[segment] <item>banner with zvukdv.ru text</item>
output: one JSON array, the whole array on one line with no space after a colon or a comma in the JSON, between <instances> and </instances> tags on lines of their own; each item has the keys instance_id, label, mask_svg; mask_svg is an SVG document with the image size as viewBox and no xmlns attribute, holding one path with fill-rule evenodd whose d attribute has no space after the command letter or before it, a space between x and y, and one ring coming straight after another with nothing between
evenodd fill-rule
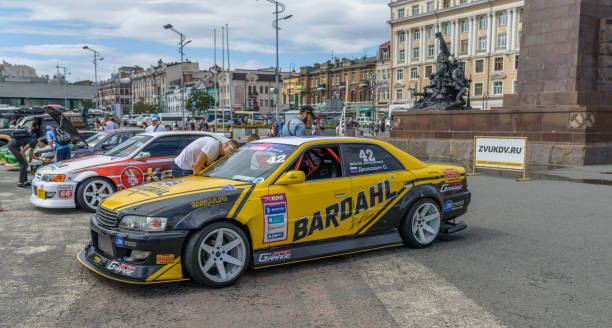
<instances>
[{"instance_id":1,"label":"banner with zvukdv.ru text","mask_svg":"<svg viewBox=\"0 0 612 328\"><path fill-rule=\"evenodd\" d=\"M526 150L527 138L482 137L475 137L474 164L477 167L498 168L502 169L521 170L525 169Z\"/></svg>"}]
</instances>

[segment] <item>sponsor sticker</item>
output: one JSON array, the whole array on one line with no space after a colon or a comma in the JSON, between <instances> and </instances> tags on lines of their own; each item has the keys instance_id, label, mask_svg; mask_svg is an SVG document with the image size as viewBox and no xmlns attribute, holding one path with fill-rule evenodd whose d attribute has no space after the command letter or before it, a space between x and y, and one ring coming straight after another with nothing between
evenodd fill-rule
<instances>
[{"instance_id":1,"label":"sponsor sticker","mask_svg":"<svg viewBox=\"0 0 612 328\"><path fill-rule=\"evenodd\" d=\"M441 192L452 192L459 191L463 189L464 182L462 181L458 181L456 182L445 184L443 184L440 189Z\"/></svg>"},{"instance_id":2,"label":"sponsor sticker","mask_svg":"<svg viewBox=\"0 0 612 328\"><path fill-rule=\"evenodd\" d=\"M460 209L464 207L464 200L458 201L453 202L452 200L447 200L449 201L445 202L444 207L445 212L449 212L455 210Z\"/></svg>"},{"instance_id":3,"label":"sponsor sticker","mask_svg":"<svg viewBox=\"0 0 612 328\"><path fill-rule=\"evenodd\" d=\"M264 214L264 236L263 243L268 243L287 240L288 232L288 214L286 198L285 194L274 194L265 196L261 198Z\"/></svg>"},{"instance_id":4,"label":"sponsor sticker","mask_svg":"<svg viewBox=\"0 0 612 328\"><path fill-rule=\"evenodd\" d=\"M115 241L117 246L119 247L123 247L125 245L124 242L124 238L122 237L117 237Z\"/></svg>"},{"instance_id":5,"label":"sponsor sticker","mask_svg":"<svg viewBox=\"0 0 612 328\"><path fill-rule=\"evenodd\" d=\"M100 263L102 261L100 257L96 256L94 256L94 260L96 263Z\"/></svg>"},{"instance_id":6,"label":"sponsor sticker","mask_svg":"<svg viewBox=\"0 0 612 328\"><path fill-rule=\"evenodd\" d=\"M460 177L459 171L455 169L448 169L444 170L444 177L447 179L456 179Z\"/></svg>"},{"instance_id":7,"label":"sponsor sticker","mask_svg":"<svg viewBox=\"0 0 612 328\"><path fill-rule=\"evenodd\" d=\"M258 258L258 262L262 263L275 262L290 259L291 257L291 251L289 250L284 250L280 251L276 251L272 252L261 253Z\"/></svg>"},{"instance_id":8,"label":"sponsor sticker","mask_svg":"<svg viewBox=\"0 0 612 328\"><path fill-rule=\"evenodd\" d=\"M228 201L228 198L225 196L217 196L219 197L215 197L208 199L197 201L191 202L191 204L192 208L196 208L204 206L205 207L209 207L216 204L223 203Z\"/></svg>"},{"instance_id":9,"label":"sponsor sticker","mask_svg":"<svg viewBox=\"0 0 612 328\"><path fill-rule=\"evenodd\" d=\"M136 186L141 185L144 180L144 174L139 168L135 167L126 167L122 172L120 176L120 180L123 186L130 188Z\"/></svg>"},{"instance_id":10,"label":"sponsor sticker","mask_svg":"<svg viewBox=\"0 0 612 328\"><path fill-rule=\"evenodd\" d=\"M229 184L221 188L223 190L236 190L235 186L231 185L233 184Z\"/></svg>"},{"instance_id":11,"label":"sponsor sticker","mask_svg":"<svg viewBox=\"0 0 612 328\"><path fill-rule=\"evenodd\" d=\"M61 198L72 198L73 196L72 190L72 186L70 185L59 185L58 188L58 197Z\"/></svg>"},{"instance_id":12,"label":"sponsor sticker","mask_svg":"<svg viewBox=\"0 0 612 328\"><path fill-rule=\"evenodd\" d=\"M156 257L156 264L169 264L174 262L174 254L157 254Z\"/></svg>"},{"instance_id":13,"label":"sponsor sticker","mask_svg":"<svg viewBox=\"0 0 612 328\"><path fill-rule=\"evenodd\" d=\"M453 201L451 200L449 200L444 203L444 210L447 212L451 211L453 208Z\"/></svg>"},{"instance_id":14,"label":"sponsor sticker","mask_svg":"<svg viewBox=\"0 0 612 328\"><path fill-rule=\"evenodd\" d=\"M114 273L123 275L130 276L135 272L136 268L133 266L113 260L106 266L106 269Z\"/></svg>"}]
</instances>

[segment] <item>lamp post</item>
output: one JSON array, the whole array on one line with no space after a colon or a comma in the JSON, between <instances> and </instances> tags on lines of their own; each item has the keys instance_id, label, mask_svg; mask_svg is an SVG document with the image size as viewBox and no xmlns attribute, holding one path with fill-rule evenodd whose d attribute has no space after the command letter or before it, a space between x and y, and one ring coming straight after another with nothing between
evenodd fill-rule
<instances>
[{"instance_id":1,"label":"lamp post","mask_svg":"<svg viewBox=\"0 0 612 328\"><path fill-rule=\"evenodd\" d=\"M93 54L94 60L93 58L94 68L95 79L96 91L95 99L96 103L96 109L100 108L99 107L99 89L97 77L97 61L101 61L105 58L101 57L100 58L100 53L97 51L85 45L84 47L83 45L83 49L91 51Z\"/></svg>"},{"instance_id":2,"label":"lamp post","mask_svg":"<svg viewBox=\"0 0 612 328\"><path fill-rule=\"evenodd\" d=\"M64 102L66 110L70 110L69 109L67 105L67 85L66 74L70 74L69 72L67 73L67 68L63 66L56 65L56 69L57 69L59 74L59 68L63 69L63 73L64 95Z\"/></svg>"},{"instance_id":3,"label":"lamp post","mask_svg":"<svg viewBox=\"0 0 612 328\"><path fill-rule=\"evenodd\" d=\"M275 97L276 121L279 117L279 102L280 98L279 81L279 61L278 40L279 40L278 36L278 32L280 29L278 25L279 20L286 20L292 17L294 15L289 15L279 19L278 15L286 10L284 4L274 0L265 0L275 5L275 13L274 11L275 19L272 25L275 30L275 34L276 42L275 40L276 56L275 79Z\"/></svg>"},{"instance_id":4,"label":"lamp post","mask_svg":"<svg viewBox=\"0 0 612 328\"><path fill-rule=\"evenodd\" d=\"M186 122L184 92L184 71L183 58L184 54L183 49L187 44L191 42L191 40L185 42L185 35L180 32L174 28L171 24L167 24L162 27L165 29L169 29L176 33L180 36L179 50L181 63L181 82L180 86L181 94L182 119L183 124L183 128L186 128Z\"/></svg>"}]
</instances>

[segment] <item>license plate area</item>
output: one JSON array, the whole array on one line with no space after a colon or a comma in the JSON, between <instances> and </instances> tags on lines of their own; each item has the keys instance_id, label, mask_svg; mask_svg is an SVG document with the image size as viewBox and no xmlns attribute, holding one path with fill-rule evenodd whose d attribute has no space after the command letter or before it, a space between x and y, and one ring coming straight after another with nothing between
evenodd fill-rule
<instances>
[{"instance_id":1,"label":"license plate area","mask_svg":"<svg viewBox=\"0 0 612 328\"><path fill-rule=\"evenodd\" d=\"M41 199L45 199L47 197L45 197L46 195L45 190L37 188L36 189L36 193L37 197Z\"/></svg>"}]
</instances>

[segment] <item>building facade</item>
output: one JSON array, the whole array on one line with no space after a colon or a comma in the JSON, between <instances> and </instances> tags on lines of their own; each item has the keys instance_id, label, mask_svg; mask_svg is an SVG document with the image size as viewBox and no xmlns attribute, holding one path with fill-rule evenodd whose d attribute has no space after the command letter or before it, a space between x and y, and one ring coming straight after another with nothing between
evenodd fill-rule
<instances>
[{"instance_id":1,"label":"building facade","mask_svg":"<svg viewBox=\"0 0 612 328\"><path fill-rule=\"evenodd\" d=\"M502 106L503 95L515 93L522 26L522 16L523 0L394 0L389 3L391 14L391 50L392 56L391 96L394 103L409 108L415 100L414 91L423 92L423 87L430 84L429 77L436 69L436 58L440 51L440 44L435 36L436 32L440 32L444 38L454 59L464 63L466 77L472 81L469 93L472 107L476 109L489 109Z\"/></svg>"},{"instance_id":2,"label":"building facade","mask_svg":"<svg viewBox=\"0 0 612 328\"><path fill-rule=\"evenodd\" d=\"M99 83L98 92L100 101L99 102L100 109L111 110L115 106L120 105L124 113L129 112L132 108L131 85L130 78L126 77L122 78L117 74L112 74L108 80Z\"/></svg>"},{"instance_id":3,"label":"building facade","mask_svg":"<svg viewBox=\"0 0 612 328\"><path fill-rule=\"evenodd\" d=\"M309 104L319 111L331 110L329 103L333 104L338 103L332 100L344 101L346 98L347 109L355 115L362 116L372 116L375 111L371 110L375 107L371 98L371 77L375 74L376 68L376 57L362 57L358 59L337 58L332 61L328 61L322 64L317 63L311 66L305 66L300 68L300 103L305 104Z\"/></svg>"},{"instance_id":4,"label":"building facade","mask_svg":"<svg viewBox=\"0 0 612 328\"><path fill-rule=\"evenodd\" d=\"M274 68L267 68L265 69L251 70L239 69L228 72L220 72L219 78L220 107L236 110L259 111L263 113L270 113L275 111L275 96L274 92L275 84L275 72ZM280 85L282 86L283 80L287 73L280 73Z\"/></svg>"},{"instance_id":5,"label":"building facade","mask_svg":"<svg viewBox=\"0 0 612 328\"><path fill-rule=\"evenodd\" d=\"M380 44L376 59L376 88L375 92L377 103L377 111L380 113L384 113L388 112L391 101L391 92L390 88L391 82L391 51L390 40L381 45Z\"/></svg>"},{"instance_id":6,"label":"building facade","mask_svg":"<svg viewBox=\"0 0 612 328\"><path fill-rule=\"evenodd\" d=\"M160 60L157 65L135 73L130 76L132 85L132 104L141 103L163 107L163 99L170 87L180 85L181 77L181 63L165 63ZM188 62L183 62L184 78L185 83L191 82L193 75L199 73L199 64L196 62Z\"/></svg>"},{"instance_id":7,"label":"building facade","mask_svg":"<svg viewBox=\"0 0 612 328\"><path fill-rule=\"evenodd\" d=\"M282 109L298 108L301 106L300 97L300 75L295 72L291 72L283 79L282 90Z\"/></svg>"}]
</instances>

